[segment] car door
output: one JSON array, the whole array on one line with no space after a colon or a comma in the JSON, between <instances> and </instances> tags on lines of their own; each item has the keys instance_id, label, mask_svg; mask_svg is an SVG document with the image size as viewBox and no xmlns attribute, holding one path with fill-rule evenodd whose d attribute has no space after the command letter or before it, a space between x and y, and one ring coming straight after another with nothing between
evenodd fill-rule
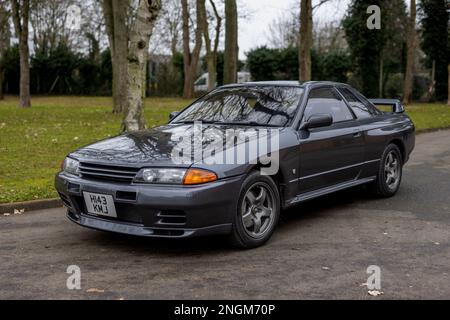
<instances>
[{"instance_id":1,"label":"car door","mask_svg":"<svg viewBox=\"0 0 450 320\"><path fill-rule=\"evenodd\" d=\"M300 139L300 162L299 166L300 170L299 189L301 193L307 192L331 186L356 179L361 171L364 159L364 142L358 122L354 114L334 87L329 86L311 89L303 117L303 122L308 120L313 114L328 114L332 116L333 122L332 126L310 129L301 129L299 133Z\"/></svg>"},{"instance_id":2,"label":"car door","mask_svg":"<svg viewBox=\"0 0 450 320\"><path fill-rule=\"evenodd\" d=\"M384 115L374 106L360 93L354 89L348 86L339 86L338 90L344 98L357 117L364 140L365 144L364 153L364 167L361 174L361 178L371 177L376 175L379 168L379 164L384 148L384 142L383 144L384 135L380 135L378 131L382 128L385 121Z\"/></svg>"}]
</instances>

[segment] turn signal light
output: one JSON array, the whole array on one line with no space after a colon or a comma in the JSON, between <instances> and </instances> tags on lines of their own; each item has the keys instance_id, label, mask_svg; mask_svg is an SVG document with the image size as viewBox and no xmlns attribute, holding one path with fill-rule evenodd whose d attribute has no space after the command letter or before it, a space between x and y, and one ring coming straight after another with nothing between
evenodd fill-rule
<instances>
[{"instance_id":1,"label":"turn signal light","mask_svg":"<svg viewBox=\"0 0 450 320\"><path fill-rule=\"evenodd\" d=\"M185 185L195 185L202 184L215 181L218 179L216 174L210 171L198 169L189 169L186 174L184 178L183 183Z\"/></svg>"}]
</instances>

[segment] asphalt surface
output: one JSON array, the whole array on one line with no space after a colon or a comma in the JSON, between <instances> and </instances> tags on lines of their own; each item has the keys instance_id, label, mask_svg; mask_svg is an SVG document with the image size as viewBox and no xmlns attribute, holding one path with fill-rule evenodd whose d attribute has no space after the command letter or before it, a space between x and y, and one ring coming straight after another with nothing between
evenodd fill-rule
<instances>
[{"instance_id":1,"label":"asphalt surface","mask_svg":"<svg viewBox=\"0 0 450 320\"><path fill-rule=\"evenodd\" d=\"M418 135L416 151L405 169L402 187L397 197L381 200L368 196L363 188L353 189L306 203L286 212L271 241L264 247L249 251L242 251L232 248L221 238L206 238L187 241L168 241L145 239L111 234L85 229L69 222L63 209L53 209L0 217L0 299L252 299L450 299L450 130ZM368 294L368 288L364 285L369 275L365 272L371 264L381 267L381 283L383 295L375 298ZM81 271L81 290L68 290L65 284L69 275L66 271L69 265L78 265Z\"/></svg>"}]
</instances>

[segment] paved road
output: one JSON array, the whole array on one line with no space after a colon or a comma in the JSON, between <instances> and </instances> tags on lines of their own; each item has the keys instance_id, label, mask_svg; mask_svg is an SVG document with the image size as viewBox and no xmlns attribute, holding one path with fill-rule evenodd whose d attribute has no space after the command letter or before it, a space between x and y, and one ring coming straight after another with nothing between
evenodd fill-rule
<instances>
[{"instance_id":1,"label":"paved road","mask_svg":"<svg viewBox=\"0 0 450 320\"><path fill-rule=\"evenodd\" d=\"M442 131L418 136L416 150L404 173L403 187L396 198L381 201L367 196L363 189L351 190L310 202L284 213L283 219L270 243L264 247L250 251L238 251L228 247L221 238L210 238L187 241L159 241L109 234L85 229L68 222L62 209L48 210L0 218L0 299L64 298L113 299L153 298L160 299L195 299L199 298L234 299L246 298L253 299L381 299L369 297L367 288L360 285L367 280L366 268L372 264L381 267L383 299L402 298L450 299L450 131ZM81 269L82 289L78 291L66 290L66 270L69 265L78 265Z\"/></svg>"}]
</instances>

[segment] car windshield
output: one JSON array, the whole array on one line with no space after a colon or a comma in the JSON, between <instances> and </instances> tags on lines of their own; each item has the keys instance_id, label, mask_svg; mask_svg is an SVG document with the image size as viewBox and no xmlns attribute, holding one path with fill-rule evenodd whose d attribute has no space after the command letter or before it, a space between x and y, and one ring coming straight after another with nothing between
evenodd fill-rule
<instances>
[{"instance_id":1,"label":"car windshield","mask_svg":"<svg viewBox=\"0 0 450 320\"><path fill-rule=\"evenodd\" d=\"M302 87L278 87L246 87L219 89L210 93L196 102L176 117L172 123L183 123L199 121L210 123L225 124L242 124L283 127L289 125L294 117L304 91Z\"/></svg>"}]
</instances>

